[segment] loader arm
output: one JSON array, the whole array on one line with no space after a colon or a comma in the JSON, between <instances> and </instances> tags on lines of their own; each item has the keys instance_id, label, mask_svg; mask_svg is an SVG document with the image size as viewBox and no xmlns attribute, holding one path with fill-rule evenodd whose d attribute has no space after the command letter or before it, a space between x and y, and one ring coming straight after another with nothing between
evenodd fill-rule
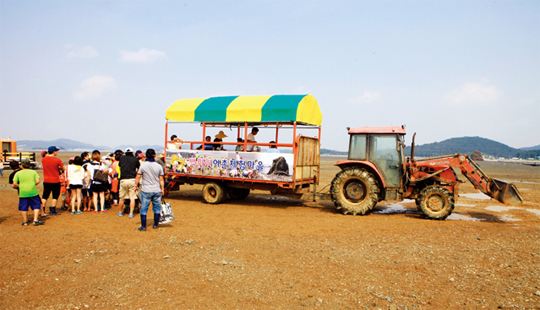
<instances>
[{"instance_id":1,"label":"loader arm","mask_svg":"<svg viewBox=\"0 0 540 310\"><path fill-rule=\"evenodd\" d=\"M475 162L466 155L458 154L454 154L437 157L433 157L420 160L414 160L413 165L417 167L412 167L417 173L413 174L411 180L417 181L438 175L443 171L449 168L459 168L464 176L472 183L475 188L481 191L485 194L505 204L514 204L521 203L523 199L514 184L491 178L485 174ZM436 168L437 172L429 174L416 170L421 167L429 167Z\"/></svg>"}]
</instances>

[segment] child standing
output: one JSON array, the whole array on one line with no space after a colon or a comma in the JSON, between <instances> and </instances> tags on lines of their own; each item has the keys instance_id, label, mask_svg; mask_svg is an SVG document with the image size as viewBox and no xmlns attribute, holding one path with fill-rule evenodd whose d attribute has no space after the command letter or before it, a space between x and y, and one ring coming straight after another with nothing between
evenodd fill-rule
<instances>
[{"instance_id":1,"label":"child standing","mask_svg":"<svg viewBox=\"0 0 540 310\"><path fill-rule=\"evenodd\" d=\"M14 176L12 187L15 188L19 188L19 210L21 211L23 219L22 226L28 226L28 222L27 213L30 207L34 213L34 225L36 226L44 224L44 222L38 220L39 214L41 207L41 201L36 186L40 181L39 176L36 171L28 169L32 166L31 165L29 160L22 160L22 170L17 172Z\"/></svg>"}]
</instances>

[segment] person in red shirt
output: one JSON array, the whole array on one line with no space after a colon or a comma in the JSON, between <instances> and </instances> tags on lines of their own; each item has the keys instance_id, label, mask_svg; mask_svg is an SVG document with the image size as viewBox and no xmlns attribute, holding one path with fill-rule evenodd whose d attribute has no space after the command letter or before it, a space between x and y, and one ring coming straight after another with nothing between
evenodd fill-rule
<instances>
[{"instance_id":1,"label":"person in red shirt","mask_svg":"<svg viewBox=\"0 0 540 310\"><path fill-rule=\"evenodd\" d=\"M59 148L55 146L50 146L48 149L48 155L42 158L43 173L44 177L43 184L42 207L42 214L43 216L46 205L48 199L52 192L52 197L50 209L50 215L60 215L56 211L56 204L61 191L60 175L65 170L63 162L57 157L58 152Z\"/></svg>"}]
</instances>

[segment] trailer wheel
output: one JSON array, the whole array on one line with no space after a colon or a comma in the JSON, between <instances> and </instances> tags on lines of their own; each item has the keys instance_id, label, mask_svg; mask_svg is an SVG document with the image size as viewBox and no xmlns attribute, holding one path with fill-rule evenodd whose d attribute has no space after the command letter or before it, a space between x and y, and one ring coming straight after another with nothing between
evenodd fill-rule
<instances>
[{"instance_id":1,"label":"trailer wheel","mask_svg":"<svg viewBox=\"0 0 540 310\"><path fill-rule=\"evenodd\" d=\"M227 193L230 198L236 200L240 200L244 199L249 195L250 191L250 189L240 188L227 188Z\"/></svg>"},{"instance_id":2,"label":"trailer wheel","mask_svg":"<svg viewBox=\"0 0 540 310\"><path fill-rule=\"evenodd\" d=\"M422 213L427 217L431 219L438 220L443 220L447 218L452 212L454 208L455 201L453 196L449 190L443 187L437 186L431 186L424 189L420 194L418 198L419 203L419 207Z\"/></svg>"},{"instance_id":3,"label":"trailer wheel","mask_svg":"<svg viewBox=\"0 0 540 310\"><path fill-rule=\"evenodd\" d=\"M364 215L374 207L378 201L379 193L379 188L375 179L372 174L365 169L361 168L346 168L337 174L333 180L331 186L331 196L335 206L339 210L344 214L350 213L354 215L360 214Z\"/></svg>"},{"instance_id":4,"label":"trailer wheel","mask_svg":"<svg viewBox=\"0 0 540 310\"><path fill-rule=\"evenodd\" d=\"M223 188L220 184L212 182L205 184L202 191L203 193L203 198L207 203L214 204L218 204L223 201L224 196L224 192Z\"/></svg>"}]
</instances>

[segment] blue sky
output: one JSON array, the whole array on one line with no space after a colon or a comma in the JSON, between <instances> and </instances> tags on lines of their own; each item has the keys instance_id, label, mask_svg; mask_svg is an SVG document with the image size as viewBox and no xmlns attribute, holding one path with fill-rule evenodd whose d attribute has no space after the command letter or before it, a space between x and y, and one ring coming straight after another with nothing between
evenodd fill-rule
<instances>
[{"instance_id":1,"label":"blue sky","mask_svg":"<svg viewBox=\"0 0 540 310\"><path fill-rule=\"evenodd\" d=\"M348 138L344 127L407 125L407 145L415 131L417 145L463 136L478 136L498 141L513 147L540 145L540 1L172 1L0 1L0 102L3 115L0 125L0 137L21 140L49 140L67 138L98 145L163 144L166 108L177 99L233 95L311 94L317 98L323 114L322 148L347 150ZM200 134L197 125L173 129L183 139L197 139Z\"/></svg>"}]
</instances>

